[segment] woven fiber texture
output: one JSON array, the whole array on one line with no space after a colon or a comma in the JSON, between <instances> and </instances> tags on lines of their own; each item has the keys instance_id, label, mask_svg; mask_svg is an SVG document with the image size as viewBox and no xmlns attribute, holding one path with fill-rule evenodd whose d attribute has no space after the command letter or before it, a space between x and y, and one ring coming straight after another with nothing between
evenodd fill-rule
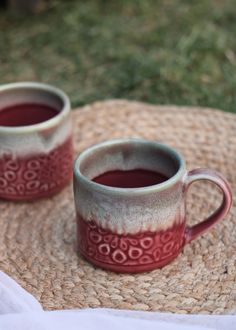
<instances>
[{"instance_id":1,"label":"woven fiber texture","mask_svg":"<svg viewBox=\"0 0 236 330\"><path fill-rule=\"evenodd\" d=\"M0 268L11 276L38 299L46 310L67 308L104 307L187 313L226 313L236 308L236 205L234 204L229 215L210 231L186 246L176 260L164 268L137 275L117 274L95 268L78 255L75 250L76 234L75 215L72 188L72 184L53 198L27 203L0 202ZM135 102L111 100L104 102L98 102L73 112L75 150L77 154L89 146L108 139L122 137L140 137L162 141L178 149L185 156L188 170L198 167L209 167L222 173L228 179L235 195L236 189L236 115L206 108L166 106L154 106ZM188 194L187 202L188 214L188 224L199 222L220 204L221 194L214 185L204 182L193 184Z\"/></svg>"}]
</instances>

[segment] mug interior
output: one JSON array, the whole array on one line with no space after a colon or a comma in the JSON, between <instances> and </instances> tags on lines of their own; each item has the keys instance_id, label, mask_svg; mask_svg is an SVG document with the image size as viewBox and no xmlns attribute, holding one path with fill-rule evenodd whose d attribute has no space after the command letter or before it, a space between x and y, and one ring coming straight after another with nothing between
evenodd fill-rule
<instances>
[{"instance_id":1,"label":"mug interior","mask_svg":"<svg viewBox=\"0 0 236 330\"><path fill-rule=\"evenodd\" d=\"M8 84L0 86L0 116L2 114L0 126L0 133L5 134L13 134L13 135L49 129L58 125L67 117L70 111L70 101L67 95L59 89L49 85L40 83L30 82L20 82L16 83Z\"/></svg>"},{"instance_id":2,"label":"mug interior","mask_svg":"<svg viewBox=\"0 0 236 330\"><path fill-rule=\"evenodd\" d=\"M0 91L0 111L7 107L24 104L40 104L49 106L53 108L59 112L61 112L64 106L64 103L61 97L55 93L46 89L33 86L18 86L1 90ZM23 110L22 113L23 116Z\"/></svg>"},{"instance_id":3,"label":"mug interior","mask_svg":"<svg viewBox=\"0 0 236 330\"><path fill-rule=\"evenodd\" d=\"M107 172L118 170L126 171L139 169L153 171L166 176L168 179L174 176L179 170L181 166L181 157L173 150L165 145L150 141L130 139L129 141L123 141L109 142L90 148L85 153L80 155L77 162L79 172L90 181L98 176Z\"/></svg>"}]
</instances>

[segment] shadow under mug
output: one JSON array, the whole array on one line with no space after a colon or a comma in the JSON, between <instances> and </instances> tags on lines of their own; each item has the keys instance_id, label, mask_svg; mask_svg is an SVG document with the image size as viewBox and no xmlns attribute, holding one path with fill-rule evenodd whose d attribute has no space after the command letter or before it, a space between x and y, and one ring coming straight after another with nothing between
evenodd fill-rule
<instances>
[{"instance_id":1,"label":"shadow under mug","mask_svg":"<svg viewBox=\"0 0 236 330\"><path fill-rule=\"evenodd\" d=\"M232 202L232 195L229 185L221 175L212 170L200 168L187 173L184 160L178 152L166 145L155 142L138 139L120 139L101 143L82 152L76 160L74 166L74 192L77 221L77 228L78 248L80 253L93 264L106 269L118 272L128 272L132 273L146 271L161 267L169 263L180 253L184 246L213 226L227 214ZM195 180L208 180L216 184L221 190L223 194L223 202L216 212L200 223L192 227L186 226L186 194L189 187ZM94 182L92 179L106 172L116 170L131 170L134 169L142 169L155 171L164 175L169 179L159 184L138 188L116 188Z\"/></svg>"},{"instance_id":2,"label":"shadow under mug","mask_svg":"<svg viewBox=\"0 0 236 330\"><path fill-rule=\"evenodd\" d=\"M41 121L35 124L17 125L16 112L14 115L14 126L0 125L0 198L11 200L30 200L43 197L47 197L61 190L72 178L73 160L72 133L70 115L70 101L66 94L57 88L42 83L26 82L19 82L0 86L0 116L8 109L15 106L18 114L19 122L25 122L21 119L27 114L23 107L27 105L31 108L38 106L50 107L54 112L50 119ZM40 114L35 110L34 115L32 111L32 121ZM29 120L31 113L27 113Z\"/></svg>"}]
</instances>

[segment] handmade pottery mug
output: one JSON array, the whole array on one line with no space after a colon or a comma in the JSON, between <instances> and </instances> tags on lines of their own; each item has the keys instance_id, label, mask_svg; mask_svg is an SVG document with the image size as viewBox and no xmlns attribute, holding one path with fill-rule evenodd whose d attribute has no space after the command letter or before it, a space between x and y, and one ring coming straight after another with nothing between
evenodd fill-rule
<instances>
[{"instance_id":1,"label":"handmade pottery mug","mask_svg":"<svg viewBox=\"0 0 236 330\"><path fill-rule=\"evenodd\" d=\"M120 139L101 143L86 150L79 155L74 164L74 191L77 220L77 235L79 252L92 263L103 268L118 272L138 272L147 271L164 266L174 259L181 251L185 245L210 228L227 214L231 206L232 198L230 187L224 178L214 171L202 168L187 172L184 160L180 154L169 146L152 141L148 141L140 139ZM186 226L186 193L190 184L197 180L209 180L216 184L221 190L223 194L223 202L217 211L204 221L192 227Z\"/></svg>"},{"instance_id":2,"label":"handmade pottery mug","mask_svg":"<svg viewBox=\"0 0 236 330\"><path fill-rule=\"evenodd\" d=\"M40 83L26 82L14 83L0 86L0 198L12 200L30 200L51 195L61 190L72 179L73 165L73 155L70 114L70 102L65 93L54 87Z\"/></svg>"}]
</instances>

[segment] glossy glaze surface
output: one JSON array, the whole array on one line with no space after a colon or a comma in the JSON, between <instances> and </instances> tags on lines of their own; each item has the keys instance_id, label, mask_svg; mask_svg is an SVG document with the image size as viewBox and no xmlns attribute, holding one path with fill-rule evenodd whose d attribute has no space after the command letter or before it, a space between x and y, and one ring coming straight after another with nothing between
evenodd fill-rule
<instances>
[{"instance_id":1,"label":"glossy glaze surface","mask_svg":"<svg viewBox=\"0 0 236 330\"><path fill-rule=\"evenodd\" d=\"M16 200L26 200L38 198L50 195L62 189L72 178L72 172L73 150L71 137L63 143L48 153L44 153L34 154L22 157L15 157L10 153L6 153L0 157L0 196L7 199Z\"/></svg>"},{"instance_id":2,"label":"glossy glaze surface","mask_svg":"<svg viewBox=\"0 0 236 330\"><path fill-rule=\"evenodd\" d=\"M75 162L74 169L74 184L75 202L77 217L77 228L78 248L81 254L91 262L100 267L118 272L129 272L133 273L147 271L164 266L173 260L181 251L184 245L199 236L223 218L229 211L232 201L232 193L226 180L217 172L207 169L197 169L187 173L184 161L175 150L165 145L156 142L139 139L121 139L119 140L112 140L93 147L82 153ZM216 184L222 190L223 198L221 206L205 220L191 227L186 226L186 195L189 187L195 180L208 180ZM120 188L102 185L92 181L91 179L108 171L120 170L131 171L136 168L142 168L165 174L169 179L158 184L136 188Z\"/></svg>"},{"instance_id":3,"label":"glossy glaze surface","mask_svg":"<svg viewBox=\"0 0 236 330\"><path fill-rule=\"evenodd\" d=\"M0 85L0 123L7 125L0 125L0 198L12 200L30 200L48 196L61 190L71 179L73 158L72 137L70 114L70 102L67 96L60 90L52 86L40 83L26 82ZM3 117L1 121L1 109Z\"/></svg>"},{"instance_id":4,"label":"glossy glaze surface","mask_svg":"<svg viewBox=\"0 0 236 330\"><path fill-rule=\"evenodd\" d=\"M184 229L185 227L183 221L181 225L175 225L167 230L154 232L147 231L138 233L133 235L129 234L118 234L101 228L97 226L96 221L85 221L78 213L77 220L78 248L81 254L87 259L93 262L100 267L115 271L130 272L138 272L149 271L153 269L162 267L173 259L181 250L184 244Z\"/></svg>"}]
</instances>

